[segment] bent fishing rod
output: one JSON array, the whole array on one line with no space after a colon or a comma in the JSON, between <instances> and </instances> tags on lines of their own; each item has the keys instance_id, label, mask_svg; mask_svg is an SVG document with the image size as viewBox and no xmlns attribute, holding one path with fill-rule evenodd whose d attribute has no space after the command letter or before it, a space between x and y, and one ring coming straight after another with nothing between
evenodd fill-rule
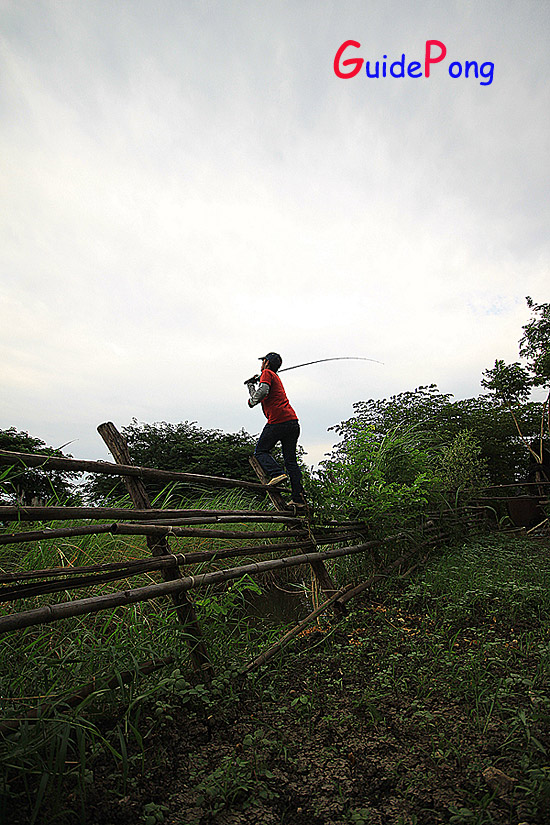
<instances>
[{"instance_id":1,"label":"bent fishing rod","mask_svg":"<svg viewBox=\"0 0 550 825\"><path fill-rule=\"evenodd\" d=\"M278 370L279 373L311 365L330 361L349 360L363 360L381 364L384 363L377 360L364 357L333 357L331 358L326 358L300 364ZM256 375L251 378L246 380L244 383L245 385L249 383L258 381L261 375Z\"/></svg>"}]
</instances>

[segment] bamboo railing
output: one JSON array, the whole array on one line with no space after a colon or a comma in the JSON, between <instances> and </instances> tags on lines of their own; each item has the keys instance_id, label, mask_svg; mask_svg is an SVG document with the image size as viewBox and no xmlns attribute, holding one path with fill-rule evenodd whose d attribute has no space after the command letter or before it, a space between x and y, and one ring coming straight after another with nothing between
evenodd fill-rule
<instances>
[{"instance_id":1,"label":"bamboo railing","mask_svg":"<svg viewBox=\"0 0 550 825\"><path fill-rule=\"evenodd\" d=\"M207 484L216 487L228 487L262 491L263 485L249 481L205 475L140 467L129 464L74 459L28 453L13 452L0 450L0 464L25 468L31 467L43 469L55 469L70 472L88 472L92 473L119 476L144 480L170 481ZM101 425L98 430L109 425Z\"/></svg>"},{"instance_id":2,"label":"bamboo railing","mask_svg":"<svg viewBox=\"0 0 550 825\"><path fill-rule=\"evenodd\" d=\"M279 557L250 565L237 564L229 570L215 572L212 582L243 576L248 569L259 572L310 563L323 589L335 588L316 549L317 538L326 546L357 540L364 534L364 525L348 522L314 528L309 518L282 509L280 492L268 487L264 478L257 483L220 477L137 467L132 464L125 441L112 423L97 427L117 463L76 460L62 457L0 451L0 465L116 475L123 477L135 509L116 507L0 506L0 521L6 525L17 522L19 530L0 533L0 545L23 546L33 542L103 534L145 537L151 553L149 557L102 565L0 573L0 601L4 603L64 593L64 600L41 608L39 624L46 614L51 617L81 611L83 602L94 609L107 609L113 600L128 598L111 594L74 600L70 595L75 591L155 572L160 573L165 581L152 589L134 588L140 601L162 595L171 595L179 622L184 624L191 639L190 651L195 668L208 673L211 668L194 608L186 592L198 583L197 577L185 575L183 570L193 565L264 555ZM278 510L238 510L156 509L152 507L144 484L145 480L187 482L266 493ZM0 633L31 624L38 615L33 611L20 610L0 618ZM194 550L193 540L220 540L227 545L215 550ZM173 554L168 542L184 538L191 541L191 552ZM58 520L78 522L74 526L52 527L45 524ZM298 553L299 562L279 558L287 550ZM21 530L21 523L37 523L37 529ZM210 580L201 578L201 582L208 584Z\"/></svg>"},{"instance_id":3,"label":"bamboo railing","mask_svg":"<svg viewBox=\"0 0 550 825\"><path fill-rule=\"evenodd\" d=\"M37 524L37 529L0 532L0 545L23 546L35 542L98 534L145 537L151 555L143 558L70 567L56 567L16 572L0 570L0 603L17 602L17 609L0 617L0 634L169 596L178 621L185 626L192 664L207 680L213 671L193 604L188 597L190 591L242 578L309 564L325 600L314 616L331 606L338 615L348 600L370 586L380 572L375 572L367 582L336 586L324 563L348 555L372 554L385 545L409 545L409 550L395 561L392 568L412 559L425 548L443 541L448 534L448 525L436 517L424 524L420 542L404 532L375 541L369 540L366 524L356 521L335 521L316 525L308 508L304 514L286 509L280 490L270 488L254 458L250 461L260 480L256 483L219 477L167 471L133 466L124 439L111 423L98 426L117 463L100 462L0 451L0 465L120 475L124 480L135 509L118 507L0 506L0 523ZM152 509L144 483L146 479L172 481L197 481L217 487L234 487L267 494L275 510ZM159 574L163 581L106 593L73 598L68 594L146 574ZM52 596L63 592L64 596L59 601L25 609L20 607L21 600ZM196 564L216 564L221 561L237 560L232 566L206 572L189 572ZM212 549L195 548L195 540L217 540L223 545ZM481 506L476 514L470 510L454 514L454 519L472 520L485 510ZM49 521L92 522L61 527L45 526ZM173 551L169 542L186 539L185 552ZM271 556L265 560L245 561L251 557Z\"/></svg>"}]
</instances>

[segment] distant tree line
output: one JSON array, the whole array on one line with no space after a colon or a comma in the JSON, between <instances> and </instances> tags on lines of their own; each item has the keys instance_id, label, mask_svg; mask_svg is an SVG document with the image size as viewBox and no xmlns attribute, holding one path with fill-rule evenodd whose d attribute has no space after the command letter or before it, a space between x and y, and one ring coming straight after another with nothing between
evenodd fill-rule
<instances>
[{"instance_id":1,"label":"distant tree line","mask_svg":"<svg viewBox=\"0 0 550 825\"><path fill-rule=\"evenodd\" d=\"M477 397L456 401L451 394L442 394L434 383L384 399L371 399L353 404L354 416L331 428L341 440L308 481L310 493L347 511L361 512L376 505L383 511L411 509L431 501L435 494L451 498L460 492L473 491L483 486L529 479L535 465L543 471L550 437L550 304L538 304L526 298L533 317L524 327L518 350L525 363L506 364L497 358L492 369L485 370L482 385L488 392ZM133 463L140 466L256 481L247 459L254 452L255 438L246 432L230 433L202 428L195 422L143 424L134 419L123 431ZM74 473L0 467L0 500L29 504L33 500L74 500L81 495L92 504L124 497L124 481L106 476L90 476L85 485L75 486ZM39 439L12 428L0 431L0 450L63 455ZM150 496L193 498L204 493L200 486L177 484L167 489L159 484L149 484ZM548 389L548 395L542 404L527 400L533 387Z\"/></svg>"},{"instance_id":2,"label":"distant tree line","mask_svg":"<svg viewBox=\"0 0 550 825\"><path fill-rule=\"evenodd\" d=\"M422 449L423 464L441 460L442 451L450 455L468 444L470 459L474 451L484 468L481 478L487 485L527 479L530 468L530 456L507 409L488 395L456 401L448 394L442 394L434 384L383 399L371 399L354 403L354 416L330 429L340 438L340 443L325 460L317 477L326 483L329 472L343 474L352 461L367 463L367 454L352 448L360 442L371 450L380 447L379 463L383 461L387 477L393 481L408 480L414 464L404 458L405 441ZM202 428L194 422L168 423L144 423L133 420L123 431L133 463L139 466L257 481L247 459L253 454L256 439L244 431L232 433ZM126 492L123 480L114 476L89 475L83 484L75 484L80 475L66 472L0 467L0 501L25 504L54 500L66 502L81 500L98 504L123 498ZM69 455L47 445L40 439L11 428L0 432L0 449L13 451L57 455ZM147 486L152 498L197 498L205 491L201 485L177 484L169 485L148 481ZM540 429L540 404L525 402L516 407L515 417L527 439L534 439ZM389 449L389 442L399 432L403 445ZM448 465L449 487L453 487L452 470ZM459 487L464 480L456 476L454 487Z\"/></svg>"},{"instance_id":3,"label":"distant tree line","mask_svg":"<svg viewBox=\"0 0 550 825\"><path fill-rule=\"evenodd\" d=\"M255 439L244 430L236 433L226 433L220 430L204 429L194 422L169 423L165 422L145 423L133 419L130 425L122 429L133 463L139 466L205 475L211 475L257 481L248 461L254 450ZM98 502L122 498L127 493L122 479L98 475L90 477L86 485L86 495L92 501ZM147 487L151 498L197 498L205 491L201 485L177 484L169 485L147 481Z\"/></svg>"},{"instance_id":4,"label":"distant tree line","mask_svg":"<svg viewBox=\"0 0 550 825\"><path fill-rule=\"evenodd\" d=\"M79 498L74 483L79 474L55 470L28 469L18 466L13 468L4 465L0 467L0 503L6 504L19 503L27 506L45 502L54 499L63 503L75 503ZM69 453L64 453L60 450L49 446L42 440L12 427L0 431L0 449L13 452L33 453L63 457L71 457Z\"/></svg>"},{"instance_id":5,"label":"distant tree line","mask_svg":"<svg viewBox=\"0 0 550 825\"><path fill-rule=\"evenodd\" d=\"M493 368L485 371L482 384L489 392L476 398L454 401L451 394L442 394L434 384L381 400L372 399L354 403L354 416L332 428L341 439L322 463L313 480L311 493L316 497L319 510L327 516L345 512L363 518L382 529L404 525L423 511L442 503L452 503L471 496L488 484L505 484L521 480L544 479L548 464L548 440L550 436L550 304L538 304L526 298L533 317L523 328L518 350L525 363L506 364L497 358ZM527 400L533 388L543 387L549 392L542 404Z\"/></svg>"},{"instance_id":6,"label":"distant tree line","mask_svg":"<svg viewBox=\"0 0 550 825\"><path fill-rule=\"evenodd\" d=\"M506 407L495 402L494 398L487 394L461 400L453 400L452 394L442 394L434 383L381 400L372 399L355 403L353 417L332 428L343 440L349 439L351 432L358 428L371 429L371 436L374 441L380 441L391 431L408 428L424 433L424 441L431 443L432 447L450 445L459 433L467 431L479 446L481 457L486 460L488 479L494 484L526 479L529 471L529 454L519 435L513 419ZM534 438L540 430L541 405L534 402L524 402L517 409L516 416L527 438Z\"/></svg>"}]
</instances>

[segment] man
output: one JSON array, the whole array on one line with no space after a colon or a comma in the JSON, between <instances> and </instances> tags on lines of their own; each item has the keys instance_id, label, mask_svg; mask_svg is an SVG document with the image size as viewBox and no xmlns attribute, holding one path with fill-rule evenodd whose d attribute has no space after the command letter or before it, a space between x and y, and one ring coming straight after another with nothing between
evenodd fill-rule
<instances>
[{"instance_id":1,"label":"man","mask_svg":"<svg viewBox=\"0 0 550 825\"><path fill-rule=\"evenodd\" d=\"M302 483L302 474L296 458L296 450L300 427L297 416L289 402L282 383L277 373L283 361L279 354L271 352L260 358L262 365L261 376L256 376L247 382L250 396L248 400L249 407L253 407L260 403L267 421L257 443L254 454L266 474L270 479L269 484L273 485L285 480L287 476L273 457L271 451L277 443L281 443L285 467L290 481L292 492L292 500L290 504L299 507L305 507L305 501Z\"/></svg>"}]
</instances>

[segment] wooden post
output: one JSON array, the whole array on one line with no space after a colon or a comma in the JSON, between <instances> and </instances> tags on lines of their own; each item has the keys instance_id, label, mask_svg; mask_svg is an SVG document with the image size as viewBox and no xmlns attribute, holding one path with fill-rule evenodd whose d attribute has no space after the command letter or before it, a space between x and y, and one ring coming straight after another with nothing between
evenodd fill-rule
<instances>
[{"instance_id":1,"label":"wooden post","mask_svg":"<svg viewBox=\"0 0 550 825\"><path fill-rule=\"evenodd\" d=\"M207 681L213 676L212 666L193 605L184 590L172 595L172 599L175 606L178 620L185 628L192 638L189 642L190 657L194 668L202 673ZM107 422L98 426L97 430L106 444L117 463L128 465L132 464L126 440L111 422ZM151 509L151 503L143 481L139 478L124 476L124 482L135 507L139 509ZM147 536L147 544L153 556L161 556L171 554L168 540L165 536L161 537ZM178 567L162 569L164 581L170 581L182 578L182 574Z\"/></svg>"},{"instance_id":2,"label":"wooden post","mask_svg":"<svg viewBox=\"0 0 550 825\"><path fill-rule=\"evenodd\" d=\"M329 596L336 592L337 588L324 564L322 560L311 562L311 567L318 585L321 590ZM286 505L282 496L277 490L267 488L267 494L278 511L287 511ZM269 480L263 469L255 456L250 456L249 462L259 479L263 484L267 484ZM311 545L316 548L317 544L314 538L310 522L309 514L306 506L306 514ZM343 608L334 601L334 610L336 615L341 615Z\"/></svg>"},{"instance_id":3,"label":"wooden post","mask_svg":"<svg viewBox=\"0 0 550 825\"><path fill-rule=\"evenodd\" d=\"M275 486L267 489L266 491L268 496L277 510L287 512L285 501L280 493ZM258 460L255 456L249 456L249 462L261 483L267 485L269 481L268 477L265 473Z\"/></svg>"}]
</instances>

